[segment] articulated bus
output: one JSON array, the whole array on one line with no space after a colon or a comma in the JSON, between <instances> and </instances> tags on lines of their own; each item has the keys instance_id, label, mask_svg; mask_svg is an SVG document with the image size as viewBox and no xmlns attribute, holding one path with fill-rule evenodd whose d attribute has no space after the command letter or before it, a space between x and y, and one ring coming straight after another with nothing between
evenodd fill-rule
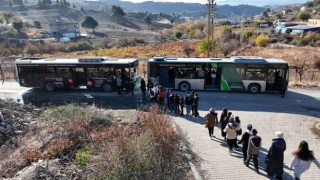
<instances>
[{"instance_id":1,"label":"articulated bus","mask_svg":"<svg viewBox=\"0 0 320 180\"><path fill-rule=\"evenodd\" d=\"M116 85L116 76L120 75L122 79L122 84L127 83L130 81L136 81L137 75L138 59L116 59L104 57L87 57L89 58L69 59L29 58L22 58L15 60L16 75L19 86L38 88L43 88L48 91L52 91L58 88L69 89L100 89L106 92L110 92L114 90Z\"/></svg>"},{"instance_id":2,"label":"articulated bus","mask_svg":"<svg viewBox=\"0 0 320 180\"><path fill-rule=\"evenodd\" d=\"M228 58L178 58L158 57L154 57L148 60L148 79L152 82L156 81L157 82L164 87L168 88L177 89L184 91L191 90L206 90L229 91L246 91L250 93L256 93L274 91L279 91L279 82L281 78L282 82L288 83L288 77L289 71L287 62L279 59L265 59L260 57L236 56Z\"/></svg>"}]
</instances>

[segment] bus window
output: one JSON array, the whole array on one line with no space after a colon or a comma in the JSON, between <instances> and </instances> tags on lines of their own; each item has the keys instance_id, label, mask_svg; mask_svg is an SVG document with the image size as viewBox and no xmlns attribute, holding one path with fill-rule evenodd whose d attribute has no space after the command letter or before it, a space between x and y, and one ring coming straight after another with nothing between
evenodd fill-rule
<instances>
[{"instance_id":1,"label":"bus window","mask_svg":"<svg viewBox=\"0 0 320 180\"><path fill-rule=\"evenodd\" d=\"M57 77L65 77L63 78L68 77L71 75L70 68L58 67L57 66L56 71Z\"/></svg>"},{"instance_id":2,"label":"bus window","mask_svg":"<svg viewBox=\"0 0 320 180\"><path fill-rule=\"evenodd\" d=\"M55 78L55 71L53 67L47 67L45 70L45 76L48 78Z\"/></svg>"},{"instance_id":3,"label":"bus window","mask_svg":"<svg viewBox=\"0 0 320 180\"><path fill-rule=\"evenodd\" d=\"M159 75L159 69L158 64L153 63L155 64L150 64L150 70L149 74L150 72L150 77L158 77Z\"/></svg>"},{"instance_id":4,"label":"bus window","mask_svg":"<svg viewBox=\"0 0 320 180\"><path fill-rule=\"evenodd\" d=\"M92 78L99 77L99 69L97 68L87 68L87 76L88 78Z\"/></svg>"}]
</instances>

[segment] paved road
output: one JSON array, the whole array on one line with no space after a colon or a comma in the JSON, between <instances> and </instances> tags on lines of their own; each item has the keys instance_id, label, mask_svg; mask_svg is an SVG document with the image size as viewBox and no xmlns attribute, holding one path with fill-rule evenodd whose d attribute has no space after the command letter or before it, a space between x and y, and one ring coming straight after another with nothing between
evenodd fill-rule
<instances>
[{"instance_id":1,"label":"paved road","mask_svg":"<svg viewBox=\"0 0 320 180\"><path fill-rule=\"evenodd\" d=\"M228 107L233 114L239 116L244 129L249 122L258 130L258 135L262 137L262 148L259 157L259 165L261 169L265 169L264 159L274 137L274 132L280 130L284 132L287 145L287 149L285 152L285 168L284 179L291 179L289 168L292 158L291 152L296 150L301 140L306 140L309 144L310 148L314 151L316 157L320 162L320 140L313 135L309 128L315 122L320 122L320 91L292 89L285 98L280 98L279 94L266 94L254 95L242 93L218 93L200 92L200 115L203 117L208 111L209 107L215 107L220 115L222 107ZM243 164L241 151L240 147L231 157L225 142L222 141L220 129L215 128L214 134L217 138L210 141L207 130L203 126L204 118L195 118L188 116L174 118L175 122L183 129L187 136L192 150L201 160L198 169L203 172L204 179L271 179L267 175L265 171L261 170L258 176L255 172L252 164L249 169ZM310 170L303 175L301 179L308 179L313 180L320 179L320 170L314 163Z\"/></svg>"},{"instance_id":2,"label":"paved road","mask_svg":"<svg viewBox=\"0 0 320 180\"><path fill-rule=\"evenodd\" d=\"M258 130L258 134L263 139L259 165L262 169L266 166L263 162L267 152L271 144L275 131L280 130L284 132L287 143L287 149L285 152L285 167L284 179L290 179L290 172L287 167L290 163L292 158L291 152L296 150L301 140L306 140L309 144L310 148L314 151L316 158L320 161L320 140L315 137L311 132L309 128L315 122L320 122L320 92L315 90L294 89L290 89L285 98L281 98L279 94L270 93L254 95L245 93L200 92L200 104L199 108L201 117L205 115L210 107L215 107L220 115L222 107L227 107L236 115L240 116L244 128L249 122ZM204 179L267 179L269 178L263 170L260 175L254 173L252 164L249 169L243 165L241 157L241 147L230 157L226 144L220 138L220 129L216 128L214 133L217 138L213 140L209 139L207 130L204 127L202 118L195 118L188 116L178 117L174 116L174 120L182 129L186 134L191 147L194 152L201 160L197 169L202 172ZM0 98L6 98L21 99L22 102L29 103L39 106L50 103L57 104L63 104L71 102L90 104L94 102L101 107L116 109L133 109L142 104L147 104L148 101L141 99L141 95L137 91L135 96L119 96L115 93L107 93L83 91L64 91L48 92L18 87L16 83L12 82L5 82L5 84L0 86ZM302 179L320 180L320 170L313 164L310 170L303 174ZM184 94L182 91L177 94Z\"/></svg>"}]
</instances>

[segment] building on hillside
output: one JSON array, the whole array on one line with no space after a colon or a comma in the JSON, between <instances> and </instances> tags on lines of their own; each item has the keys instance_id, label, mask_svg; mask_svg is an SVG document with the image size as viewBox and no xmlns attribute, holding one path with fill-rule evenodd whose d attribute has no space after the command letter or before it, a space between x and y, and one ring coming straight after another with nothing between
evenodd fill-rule
<instances>
[{"instance_id":1,"label":"building on hillside","mask_svg":"<svg viewBox=\"0 0 320 180\"><path fill-rule=\"evenodd\" d=\"M300 25L299 25L295 25L297 26L293 26L287 27L287 32L291 33L292 34L304 34L308 32L319 32L320 30L320 26L317 27L317 26Z\"/></svg>"},{"instance_id":2,"label":"building on hillside","mask_svg":"<svg viewBox=\"0 0 320 180\"><path fill-rule=\"evenodd\" d=\"M263 22L259 22L259 27L263 28L270 27L272 23L267 21L261 21Z\"/></svg>"},{"instance_id":3,"label":"building on hillside","mask_svg":"<svg viewBox=\"0 0 320 180\"><path fill-rule=\"evenodd\" d=\"M311 26L320 26L320 19L309 19L308 21L308 25Z\"/></svg>"},{"instance_id":4,"label":"building on hillside","mask_svg":"<svg viewBox=\"0 0 320 180\"><path fill-rule=\"evenodd\" d=\"M293 11L290 9L286 9L282 11L281 11L283 15L288 15L292 14Z\"/></svg>"},{"instance_id":5,"label":"building on hillside","mask_svg":"<svg viewBox=\"0 0 320 180\"><path fill-rule=\"evenodd\" d=\"M63 37L73 38L80 37L80 28L78 24L79 23L71 22L66 22L56 21L49 24L50 31L50 34L54 37L60 38Z\"/></svg>"},{"instance_id":6,"label":"building on hillside","mask_svg":"<svg viewBox=\"0 0 320 180\"><path fill-rule=\"evenodd\" d=\"M312 11L314 9L312 7L302 6L300 9L300 11L305 11L309 10Z\"/></svg>"},{"instance_id":7,"label":"building on hillside","mask_svg":"<svg viewBox=\"0 0 320 180\"><path fill-rule=\"evenodd\" d=\"M193 17L181 17L181 19L185 22L191 22L195 20L195 18Z\"/></svg>"}]
</instances>

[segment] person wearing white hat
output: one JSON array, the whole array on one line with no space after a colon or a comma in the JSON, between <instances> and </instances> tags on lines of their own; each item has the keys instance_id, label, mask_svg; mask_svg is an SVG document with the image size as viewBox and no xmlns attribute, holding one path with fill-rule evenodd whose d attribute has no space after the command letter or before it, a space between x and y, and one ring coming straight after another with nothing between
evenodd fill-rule
<instances>
[{"instance_id":1,"label":"person wearing white hat","mask_svg":"<svg viewBox=\"0 0 320 180\"><path fill-rule=\"evenodd\" d=\"M276 131L275 134L276 138L274 139L273 140L272 144L268 152L268 154L265 160L266 165L267 163L266 172L267 172L269 176L273 176L277 179L282 179L283 171L284 152L286 149L286 143L284 139L284 133L280 131Z\"/></svg>"}]
</instances>

